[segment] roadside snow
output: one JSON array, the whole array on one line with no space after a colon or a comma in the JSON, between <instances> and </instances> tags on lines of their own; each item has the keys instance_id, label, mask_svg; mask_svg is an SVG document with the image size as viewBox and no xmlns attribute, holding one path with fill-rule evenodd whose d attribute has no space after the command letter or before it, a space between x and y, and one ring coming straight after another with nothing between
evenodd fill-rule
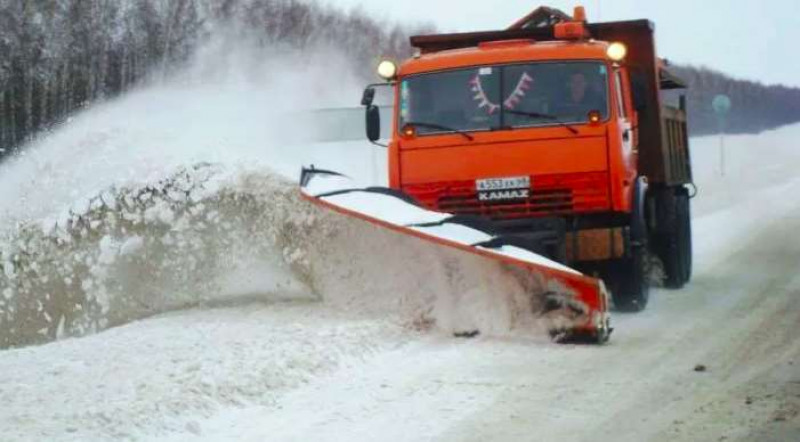
<instances>
[{"instance_id":1,"label":"roadside snow","mask_svg":"<svg viewBox=\"0 0 800 442\"><path fill-rule=\"evenodd\" d=\"M227 408L251 404L274 406L282 393L307 384L316 377L335 369L361 365L364 359L377 352L393 350L414 336L394 321L362 318L311 304L253 303L239 306L175 313L113 329L99 335L64 341L46 346L6 351L0 354L0 370L4 375L0 390L0 425L3 441L47 440L52 441L139 440L144 434L166 434L177 431L195 432L207 417Z\"/></svg>"}]
</instances>

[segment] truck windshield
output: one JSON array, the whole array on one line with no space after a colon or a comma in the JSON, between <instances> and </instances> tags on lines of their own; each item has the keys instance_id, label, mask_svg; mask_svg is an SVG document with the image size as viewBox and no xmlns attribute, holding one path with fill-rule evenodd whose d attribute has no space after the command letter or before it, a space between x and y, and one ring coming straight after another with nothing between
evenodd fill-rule
<instances>
[{"instance_id":1,"label":"truck windshield","mask_svg":"<svg viewBox=\"0 0 800 442\"><path fill-rule=\"evenodd\" d=\"M604 121L608 116L608 70L603 62L541 62L539 63L481 67L419 75L403 80L400 85L400 104L399 127L417 123L416 132L421 135L445 133L459 131L485 131L561 124L563 125L587 123L589 112L598 111Z\"/></svg>"}]
</instances>

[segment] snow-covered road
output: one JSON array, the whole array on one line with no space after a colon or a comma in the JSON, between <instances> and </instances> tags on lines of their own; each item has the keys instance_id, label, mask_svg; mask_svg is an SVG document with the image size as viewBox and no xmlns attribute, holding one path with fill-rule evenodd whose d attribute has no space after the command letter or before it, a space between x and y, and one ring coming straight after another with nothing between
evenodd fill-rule
<instances>
[{"instance_id":1,"label":"snow-covered road","mask_svg":"<svg viewBox=\"0 0 800 442\"><path fill-rule=\"evenodd\" d=\"M603 347L559 345L529 337L513 336L458 340L441 333L416 330L398 317L363 308L356 299L332 304L270 292L269 296L223 297L198 308L164 314L83 338L0 352L0 441L185 440L393 440L657 440L800 440L800 286L800 242L795 234L800 227L800 180L796 175L800 154L796 149L800 125L756 136L729 138L728 170L724 179L716 172L716 138L694 139L694 156L701 194L695 201L696 279L683 291L657 290L646 313L614 316L616 330L609 345ZM294 173L297 157L306 162L309 153L273 149L264 154L286 160L285 169ZM357 152L326 151L325 156L358 170ZM224 141L250 146L247 139L205 139L209 153ZM115 159L117 150L103 139L88 141L105 147ZM396 295L358 287L380 299ZM143 120L150 140L157 122ZM29 190L46 193L47 187L37 182ZM174 132L174 120L163 126ZM27 193L29 199L51 202ZM176 154L176 164L186 159Z\"/></svg>"}]
</instances>

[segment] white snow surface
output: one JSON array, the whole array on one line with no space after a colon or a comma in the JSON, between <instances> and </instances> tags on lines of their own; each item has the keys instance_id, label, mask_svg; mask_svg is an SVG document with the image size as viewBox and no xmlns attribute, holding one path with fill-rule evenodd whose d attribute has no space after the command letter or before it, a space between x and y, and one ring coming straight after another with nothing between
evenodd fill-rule
<instances>
[{"instance_id":1,"label":"white snow surface","mask_svg":"<svg viewBox=\"0 0 800 442\"><path fill-rule=\"evenodd\" d=\"M431 223L439 222L449 216L445 214L429 211L407 203L397 198L375 193L363 192L354 192L321 198L348 210L370 216L398 226L409 226L414 224Z\"/></svg>"},{"instance_id":2,"label":"white snow surface","mask_svg":"<svg viewBox=\"0 0 800 442\"><path fill-rule=\"evenodd\" d=\"M191 66L174 78L146 86L117 100L96 105L31 143L20 157L0 165L0 176L5 190L0 197L0 220L4 229L20 221L48 219L55 220L69 210L82 212L99 193L118 187L151 184L170 176L178 169L205 163L227 166L235 177L243 170L267 170L282 174L294 181L298 180L301 165L317 162L344 173L372 171L374 167L373 148L367 143L341 143L337 146L351 155L345 158L328 145L297 142L314 137L314 125L293 122L295 114L318 108L356 105L361 88L336 54L299 54L276 51L247 50L246 42L238 42L235 51L221 42L211 44L197 55ZM328 69L337 72L337 87L320 87ZM314 68L318 63L326 67L322 70Z\"/></svg>"},{"instance_id":3,"label":"white snow surface","mask_svg":"<svg viewBox=\"0 0 800 442\"><path fill-rule=\"evenodd\" d=\"M298 103L342 100L337 94L359 97L357 88L308 88L320 74L292 58L258 67L250 79L210 73L201 56L192 72L178 83L151 87L92 109L32 145L26 156L0 166L0 218L5 236L4 251L44 251L48 259L3 253L5 278L15 289L0 296L0 310L7 318L28 310L31 318L18 323L58 340L47 344L0 351L0 441L222 440L575 440L799 440L800 434L800 343L797 339L800 243L794 239L800 223L798 125L755 136L728 137L726 176L718 174L717 137L692 140L699 195L694 201L695 280L685 291L655 291L650 309L638 315L615 315L615 332L609 346L560 346L543 339L526 311L516 282L498 279L479 261L460 261L437 250L341 220L300 201L292 183L304 163L341 171L366 184L380 184L379 155L368 143L297 145L283 137L307 130L269 122ZM78 304L96 324L69 328L79 312L47 304L61 293L87 295ZM446 332L479 328L484 334L477 340L456 341ZM496 289L490 294L474 289L476 282ZM119 324L98 334L66 338ZM35 300L31 306L19 300L23 293Z\"/></svg>"},{"instance_id":4,"label":"white snow surface","mask_svg":"<svg viewBox=\"0 0 800 442\"><path fill-rule=\"evenodd\" d=\"M447 224L436 226L419 227L420 225L440 223L451 215L433 212L403 201L396 197L379 193L349 190L360 189L355 182L337 177L332 180L312 180L309 188L305 190L310 196L320 196L321 200L352 212L402 228L409 228L430 238L444 240L462 245L469 246L490 240L492 237L484 232L460 225ZM496 249L480 248L487 252L574 274L581 274L575 270L537 254L513 246L504 246ZM322 184L315 183L315 181L336 181L338 185L333 185L329 182Z\"/></svg>"}]
</instances>

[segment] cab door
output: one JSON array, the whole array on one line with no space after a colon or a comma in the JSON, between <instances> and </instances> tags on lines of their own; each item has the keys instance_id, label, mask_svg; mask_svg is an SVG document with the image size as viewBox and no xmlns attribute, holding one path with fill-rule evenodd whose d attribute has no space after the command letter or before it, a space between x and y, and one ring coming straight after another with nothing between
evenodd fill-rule
<instances>
[{"instance_id":1,"label":"cab door","mask_svg":"<svg viewBox=\"0 0 800 442\"><path fill-rule=\"evenodd\" d=\"M636 118L631 97L627 74L624 68L615 65L610 80L612 88L611 97L614 114L609 126L609 158L611 159L610 184L614 209L618 211L627 212L631 210L632 193L638 176L638 138L636 128Z\"/></svg>"},{"instance_id":2,"label":"cab door","mask_svg":"<svg viewBox=\"0 0 800 442\"><path fill-rule=\"evenodd\" d=\"M623 68L617 68L614 72L615 99L617 110L619 133L621 134L622 150L622 158L625 165L627 179L632 180L636 180L638 159L638 139L634 126L634 114L630 97L627 74Z\"/></svg>"}]
</instances>

